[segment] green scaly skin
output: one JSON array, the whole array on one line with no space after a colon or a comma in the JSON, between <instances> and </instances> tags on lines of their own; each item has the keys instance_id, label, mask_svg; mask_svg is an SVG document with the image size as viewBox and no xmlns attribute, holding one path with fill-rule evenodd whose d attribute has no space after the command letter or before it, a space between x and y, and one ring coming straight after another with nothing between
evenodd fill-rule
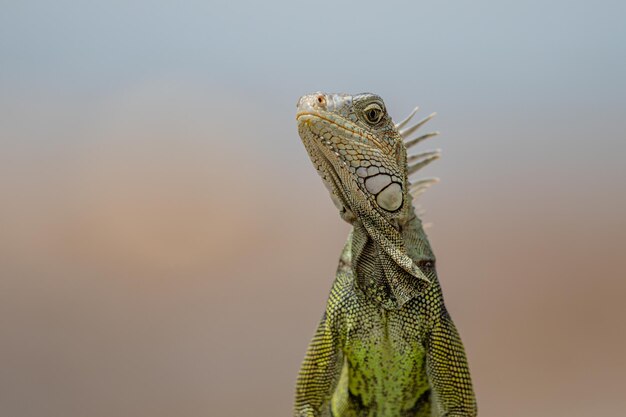
<instances>
[{"instance_id":1,"label":"green scaly skin","mask_svg":"<svg viewBox=\"0 0 626 417\"><path fill-rule=\"evenodd\" d=\"M328 189L341 217L354 226L342 253L325 312L309 347L297 381L294 416L299 417L333 416L338 417L476 416L476 403L463 346L457 331L445 307L435 268L435 258L413 205L408 176L439 156L430 151L407 158L406 149L431 134L404 143L404 138L417 129L410 128L400 133L387 113L381 98L369 93L356 95L316 93L300 98L297 115L299 134L313 163ZM414 183L417 193L421 192L430 181Z\"/></svg>"}]
</instances>

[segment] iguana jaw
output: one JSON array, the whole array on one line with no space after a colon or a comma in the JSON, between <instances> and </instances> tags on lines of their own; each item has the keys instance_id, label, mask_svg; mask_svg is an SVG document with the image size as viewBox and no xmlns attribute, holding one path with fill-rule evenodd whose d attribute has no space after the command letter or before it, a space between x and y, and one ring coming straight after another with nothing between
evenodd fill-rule
<instances>
[{"instance_id":1,"label":"iguana jaw","mask_svg":"<svg viewBox=\"0 0 626 417\"><path fill-rule=\"evenodd\" d=\"M299 113L297 116L299 134L312 161L316 169L329 193L334 204L340 212L341 217L350 223L354 220L354 216L350 208L349 198L346 194L340 175L344 172L341 167L342 162L337 160L334 150L324 143L325 141L323 137L316 134L311 128L311 123L316 117L315 115Z\"/></svg>"}]
</instances>

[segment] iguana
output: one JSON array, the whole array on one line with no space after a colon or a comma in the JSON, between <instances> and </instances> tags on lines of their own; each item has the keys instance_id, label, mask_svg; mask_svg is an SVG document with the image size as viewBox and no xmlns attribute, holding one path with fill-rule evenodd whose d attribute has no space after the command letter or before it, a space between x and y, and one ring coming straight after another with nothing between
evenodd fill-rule
<instances>
[{"instance_id":1,"label":"iguana","mask_svg":"<svg viewBox=\"0 0 626 417\"><path fill-rule=\"evenodd\" d=\"M434 178L409 183L409 176L439 157L439 151L422 152L407 157L406 149L437 133L430 133L411 139L407 139L435 114L410 127L404 128L416 113L417 108L402 122L395 124L387 113L383 100L375 94L325 94L320 92L300 97L297 106L298 132L309 156L328 190L341 218L353 226L342 253L325 312L308 349L297 380L294 415L298 417L322 417L476 416L477 408L463 345L445 306L435 267L435 258L420 220L415 213L410 190L416 195L433 183Z\"/></svg>"}]
</instances>

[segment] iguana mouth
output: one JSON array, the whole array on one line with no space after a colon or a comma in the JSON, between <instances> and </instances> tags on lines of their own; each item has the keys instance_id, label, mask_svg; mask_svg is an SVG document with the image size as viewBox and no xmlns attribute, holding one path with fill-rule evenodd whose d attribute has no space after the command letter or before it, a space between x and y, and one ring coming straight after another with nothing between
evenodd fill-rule
<instances>
[{"instance_id":1,"label":"iguana mouth","mask_svg":"<svg viewBox=\"0 0 626 417\"><path fill-rule=\"evenodd\" d=\"M351 135L359 137L359 133L354 130L347 127L328 117L321 113L317 113L309 111L303 111L296 114L296 118L300 123L302 118L306 118L303 123L308 123L312 118L318 119L340 130L342 130ZM325 140L324 138L320 136L321 139Z\"/></svg>"}]
</instances>

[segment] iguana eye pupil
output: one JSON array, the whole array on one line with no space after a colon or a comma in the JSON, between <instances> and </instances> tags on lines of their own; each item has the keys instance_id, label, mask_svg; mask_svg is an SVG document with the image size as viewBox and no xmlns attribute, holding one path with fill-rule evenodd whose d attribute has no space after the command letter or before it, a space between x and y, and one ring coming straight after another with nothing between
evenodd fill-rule
<instances>
[{"instance_id":1,"label":"iguana eye pupil","mask_svg":"<svg viewBox=\"0 0 626 417\"><path fill-rule=\"evenodd\" d=\"M421 262L420 263L420 267L421 267L425 269L431 269L435 266L434 265L433 261L423 261Z\"/></svg>"},{"instance_id":2,"label":"iguana eye pupil","mask_svg":"<svg viewBox=\"0 0 626 417\"><path fill-rule=\"evenodd\" d=\"M383 111L381 106L377 103L373 103L366 107L364 111L365 118L367 122L373 125L379 123L383 116Z\"/></svg>"}]
</instances>

